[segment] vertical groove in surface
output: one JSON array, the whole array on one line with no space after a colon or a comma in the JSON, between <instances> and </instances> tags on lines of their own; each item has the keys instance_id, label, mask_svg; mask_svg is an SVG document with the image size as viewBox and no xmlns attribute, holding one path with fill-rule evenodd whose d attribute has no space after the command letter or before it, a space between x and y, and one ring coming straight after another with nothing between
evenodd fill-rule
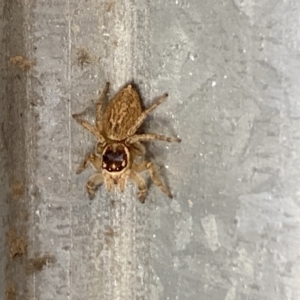
<instances>
[{"instance_id":1,"label":"vertical groove in surface","mask_svg":"<svg viewBox=\"0 0 300 300\"><path fill-rule=\"evenodd\" d=\"M12 253L10 249L14 249L17 241L21 240L23 245L27 245L29 240L28 225L28 207L26 191L26 186L28 182L28 162L29 148L27 144L27 135L26 131L28 106L27 82L28 78L27 73L11 63L10 59L20 54L27 58L26 46L27 28L25 7L23 3L8 1L4 1L3 14L3 19L5 23L3 40L4 50L2 54L5 60L6 74L5 83L1 87L4 93L1 103L4 107L2 112L1 125L1 129L3 136L3 145L4 149L7 153L5 164L6 178L8 185L8 190L1 189L1 195L8 204L6 214L2 219L2 225L6 232L11 234L2 236L6 239L6 252L0 255L8 258L7 264L3 269L5 273L6 286L4 290L9 291L19 299L27 295L28 278L26 275L26 264L27 254L25 249ZM16 186L20 193L15 194L15 188Z\"/></svg>"},{"instance_id":2,"label":"vertical groove in surface","mask_svg":"<svg viewBox=\"0 0 300 300\"><path fill-rule=\"evenodd\" d=\"M0 201L0 219L3 220L0 229L0 268L1 272L0 279L0 299L4 299L5 295L6 285L6 278L4 272L8 262L7 248L5 235L6 237L7 226L6 221L8 210L8 204L6 201L6 196L9 191L9 178L8 173L9 167L7 162L9 154L9 149L7 149L7 139L4 125L2 122L0 133L0 188L1 192ZM3 87L6 85L6 79L8 71L6 67L6 62L7 58L5 38L6 31L5 29L8 23L8 21L4 13L4 8L5 4L3 0L0 3L0 53L2 53L0 60L0 86ZM8 96L6 93L4 88L0 88L0 118L3 122L7 114L8 108Z\"/></svg>"},{"instance_id":3,"label":"vertical groove in surface","mask_svg":"<svg viewBox=\"0 0 300 300\"><path fill-rule=\"evenodd\" d=\"M132 266L132 256L130 236L132 235L132 225L128 216L132 210L133 199L131 199L131 194L126 192L121 198L117 192L110 194L113 201L108 210L108 223L113 233L113 238L111 243L104 243L104 256L103 261L105 270L104 279L105 299L134 299L132 294L133 289L128 278L134 276ZM111 50L108 59L108 67L112 84L112 93L118 89L128 81L132 79L132 41L134 29L132 21L134 17L134 6L131 0L116 3L114 11L114 18L107 20L107 25L110 36Z\"/></svg>"},{"instance_id":4,"label":"vertical groove in surface","mask_svg":"<svg viewBox=\"0 0 300 300\"><path fill-rule=\"evenodd\" d=\"M68 123L68 151L69 149L68 158L68 181L70 187L72 178L72 146L71 123L72 117L71 106L71 98L72 80L71 76L72 72L72 65L71 56L72 44L71 25L72 17L71 9L70 0L66 0L66 14L68 22L67 24L68 30L68 35L67 64L66 72L67 82L67 96L66 94L67 102L67 107L68 117L67 115ZM72 284L72 276L70 276L71 270L72 261L73 245L73 235L72 200L70 194L67 200L69 205L69 211L70 229L69 255L68 260L69 258L67 277L67 284L68 288L67 295L72 299L72 292L71 294Z\"/></svg>"},{"instance_id":5,"label":"vertical groove in surface","mask_svg":"<svg viewBox=\"0 0 300 300\"><path fill-rule=\"evenodd\" d=\"M141 290L145 293L145 286L138 270L139 265L141 261L139 257L145 254L139 250L144 250L144 240L136 238L137 224L137 213L139 204L135 194L136 192L132 185L128 184L124 195L116 192L109 195L112 201L108 207L108 218L103 222L108 222L107 228L110 228L113 235L109 243L104 242L103 257L104 270L103 279L103 286L105 290L105 299L145 299L139 295ZM106 59L108 66L108 77L111 82L111 96L120 88L130 81L135 80L136 82L139 66L135 52L137 43L138 31L138 17L137 4L132 0L115 3L113 18L106 18L105 22L110 36L110 47ZM145 224L138 230L144 231Z\"/></svg>"},{"instance_id":6,"label":"vertical groove in surface","mask_svg":"<svg viewBox=\"0 0 300 300\"><path fill-rule=\"evenodd\" d=\"M34 105L29 105L29 103L34 103L36 99L35 100L33 89L34 80L32 81L34 71L34 67L27 75L26 86L26 96L23 100L26 104L26 122L25 129L26 161L26 165L25 169L27 180L25 195L26 195L26 201L29 215L28 236L27 259L35 258L35 255L39 255L38 250L38 234L35 210L36 206L35 197L37 192L36 187L36 178L35 173L37 166L36 158L37 150L36 143L37 121L38 117L35 110ZM36 59L34 55L34 44L33 33L34 31L33 20L35 4L34 2L29 5L28 3L23 4L24 14L24 23L23 27L25 55L31 62L36 62ZM36 290L36 277L34 271L31 276L27 276L27 297L34 300L37 299Z\"/></svg>"},{"instance_id":7,"label":"vertical groove in surface","mask_svg":"<svg viewBox=\"0 0 300 300\"><path fill-rule=\"evenodd\" d=\"M110 34L110 44L108 64L109 76L112 81L112 88L116 90L120 88L125 83L133 79L133 68L134 63L133 59L133 44L134 32L138 29L134 27L135 25L135 4L133 0L126 0L115 4L114 17L111 19L106 18L108 31Z\"/></svg>"}]
</instances>

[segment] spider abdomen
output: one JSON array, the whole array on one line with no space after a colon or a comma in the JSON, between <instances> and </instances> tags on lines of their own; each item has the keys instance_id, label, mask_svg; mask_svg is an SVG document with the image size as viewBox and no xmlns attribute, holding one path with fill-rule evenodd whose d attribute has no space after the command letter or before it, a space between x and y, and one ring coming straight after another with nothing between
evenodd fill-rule
<instances>
[{"instance_id":1,"label":"spider abdomen","mask_svg":"<svg viewBox=\"0 0 300 300\"><path fill-rule=\"evenodd\" d=\"M129 130L135 125L135 123L141 114L142 110L139 96L136 90L131 86L133 85L129 85L116 94L116 95L109 103L104 114L103 119L103 129L108 139L119 141L125 139Z\"/></svg>"}]
</instances>

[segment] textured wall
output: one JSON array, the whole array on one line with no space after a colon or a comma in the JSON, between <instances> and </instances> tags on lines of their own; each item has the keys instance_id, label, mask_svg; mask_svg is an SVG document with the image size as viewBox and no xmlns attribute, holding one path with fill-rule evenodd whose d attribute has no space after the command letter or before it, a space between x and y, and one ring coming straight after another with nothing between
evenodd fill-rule
<instances>
[{"instance_id":1,"label":"textured wall","mask_svg":"<svg viewBox=\"0 0 300 300\"><path fill-rule=\"evenodd\" d=\"M7 228L5 223L8 210L6 199L6 195L8 192L8 188L7 163L7 149L5 149L4 136L3 129L0 132L0 188L1 192L0 201L0 218L1 222L0 231L0 270L4 270L7 263L6 244L6 240L5 236ZM5 90L2 88L0 90L0 117L2 125L5 118L5 112L7 104L3 99L5 98ZM0 86L2 87L5 85L6 65L4 55L1 55L0 58ZM4 37L3 36L5 24L3 17L3 11L4 3L0 1L0 40L3 41ZM3 299L5 298L5 277L3 273L5 272L1 271L0 280L0 298ZM5 49L5 45L3 42L0 45L0 53L4 53Z\"/></svg>"},{"instance_id":2,"label":"textured wall","mask_svg":"<svg viewBox=\"0 0 300 300\"><path fill-rule=\"evenodd\" d=\"M0 298L9 300L24 299L27 295L27 288L26 271L30 269L27 263L27 223L29 215L28 211L29 207L26 197L25 188L30 182L30 169L34 166L29 164L27 158L29 153L34 153L30 148L30 140L33 135L27 122L29 102L27 95L28 86L26 58L20 55L26 55L26 41L28 37L25 24L28 19L25 14L22 3L10 1L0 1L1 17L0 35L1 41L0 52L1 86L0 111L0 181L0 216L1 220L0 231L0 257Z\"/></svg>"},{"instance_id":3,"label":"textured wall","mask_svg":"<svg viewBox=\"0 0 300 300\"><path fill-rule=\"evenodd\" d=\"M189 300L208 299L300 299L300 269L299 248L300 220L299 197L299 121L300 117L299 86L299 22L300 4L296 1L182 0L140 1L28 0L23 2L22 41L9 55L17 55L17 48L35 63L31 69L14 77L13 82L26 78L23 100L25 121L17 126L18 134L25 136L25 163L19 156L22 144L16 143L14 155L17 167L23 169L26 177L26 193L20 198L26 205L28 227L26 260L18 262L28 271L24 279L28 299L151 299ZM91 119L96 100L106 81L111 81L111 96L130 79L138 84L146 107L157 96L168 91L169 99L152 113L145 126L146 131L182 137L182 144L150 143L148 157L162 167L159 172L174 194L172 202L152 184L144 206L137 201L135 187L130 183L124 194L108 194L102 186L91 203L83 189L91 170L76 176L75 170L85 155L93 149L95 139L71 118L71 114L88 108L86 116ZM35 267L34 259L42 259L41 268ZM7 22L13 23L6 11ZM11 3L12 11L20 11ZM11 92L19 94L16 86ZM7 107L10 99L6 93Z\"/></svg>"}]
</instances>

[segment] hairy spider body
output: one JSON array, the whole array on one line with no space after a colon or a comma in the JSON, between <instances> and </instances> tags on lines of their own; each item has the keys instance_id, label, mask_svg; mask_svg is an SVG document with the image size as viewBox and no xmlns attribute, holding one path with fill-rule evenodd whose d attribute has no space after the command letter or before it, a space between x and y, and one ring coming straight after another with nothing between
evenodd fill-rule
<instances>
[{"instance_id":1,"label":"hairy spider body","mask_svg":"<svg viewBox=\"0 0 300 300\"><path fill-rule=\"evenodd\" d=\"M108 139L118 141L126 139L128 135L128 132L137 121L141 115L142 111L141 103L137 91L133 89L131 85L129 85L120 91L109 103L107 107L103 116L103 133L105 133Z\"/></svg>"},{"instance_id":2,"label":"hairy spider body","mask_svg":"<svg viewBox=\"0 0 300 300\"><path fill-rule=\"evenodd\" d=\"M136 132L150 112L166 99L167 93L162 96L146 110L142 110L140 98L134 87L130 84L118 92L109 103L104 113L102 110L102 103L109 89L109 83L107 83L101 95L96 108L96 117L95 126L80 118L80 114L74 114L73 118L89 131L97 138L98 142L93 153L88 154L81 165L77 168L77 174L82 172L88 165L92 166L96 172L88 180L86 187L90 199L94 199L96 187L104 182L109 193L114 187L118 187L121 192L124 191L128 178L132 180L138 187L138 198L143 204L145 199L147 188L144 180L138 173L148 170L151 178L155 184L159 186L162 191L172 198L170 191L161 181L152 162L144 161L136 163L136 158L144 156L145 152L144 146L140 143L141 141L160 140L171 142L180 142L180 139L151 133L145 134L136 134Z\"/></svg>"}]
</instances>

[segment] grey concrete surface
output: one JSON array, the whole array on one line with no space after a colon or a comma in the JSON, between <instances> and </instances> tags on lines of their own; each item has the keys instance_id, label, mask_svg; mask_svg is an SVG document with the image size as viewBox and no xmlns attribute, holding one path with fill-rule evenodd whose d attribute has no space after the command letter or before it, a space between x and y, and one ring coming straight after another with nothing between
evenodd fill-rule
<instances>
[{"instance_id":1,"label":"grey concrete surface","mask_svg":"<svg viewBox=\"0 0 300 300\"><path fill-rule=\"evenodd\" d=\"M158 299L206 300L263 299L300 299L299 250L300 219L299 198L299 119L300 115L299 94L299 23L300 3L292 0L212 1L183 0L145 1L54 0L24 1L18 5L7 0L1 2L3 19L0 23L2 40L1 51L2 88L1 130L1 214L3 226L0 233L1 260L0 288L13 285L16 299ZM85 155L94 148L94 138L71 119L71 114L88 108L86 118L91 118L95 102L106 81L111 81L111 96L130 80L139 85L145 107L157 96L168 91L169 99L148 117L144 130L182 137L182 144L149 143L147 147L151 160L161 166L160 175L172 190L174 198L170 200L149 182L149 192L144 206L137 201L135 187L129 183L125 193L107 193L104 187L100 187L93 202L88 200L84 187L91 170L76 175L75 170ZM27 251L11 258L8 252L11 240L4 233L11 228L26 239ZM23 71L9 62L11 57L22 54L35 63L29 71ZM12 184L24 184L25 193L13 200ZM29 268L31 261L46 256L52 257L40 267Z\"/></svg>"}]
</instances>

